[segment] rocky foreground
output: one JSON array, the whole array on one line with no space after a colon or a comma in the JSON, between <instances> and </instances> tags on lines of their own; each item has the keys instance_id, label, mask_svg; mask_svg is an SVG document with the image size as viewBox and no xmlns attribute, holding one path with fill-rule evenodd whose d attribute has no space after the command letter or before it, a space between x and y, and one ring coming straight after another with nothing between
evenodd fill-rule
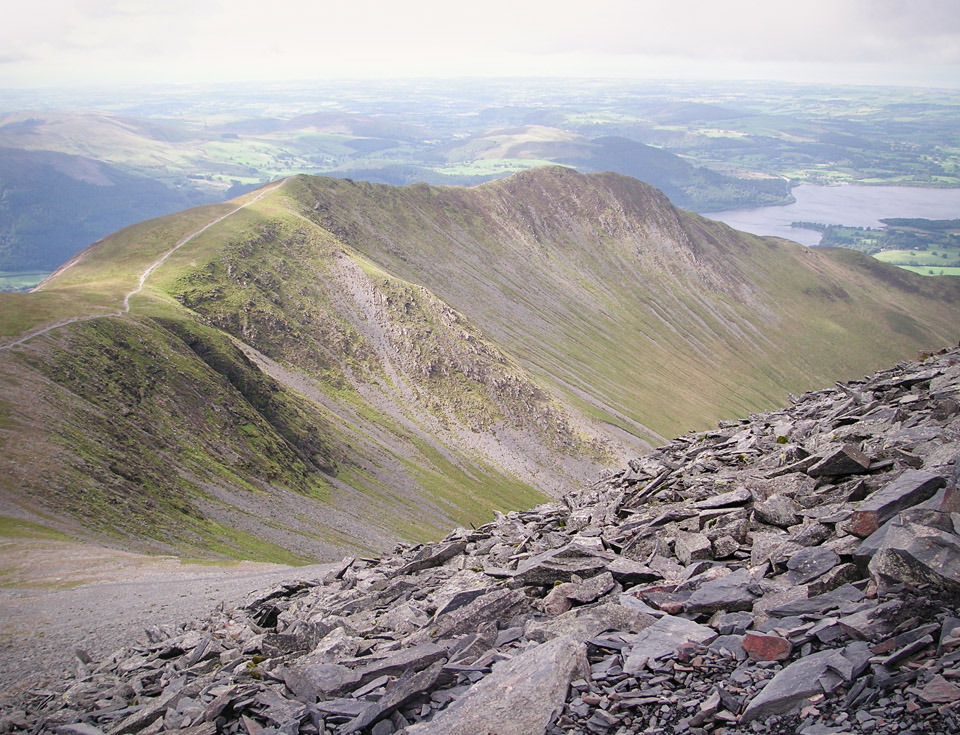
<instances>
[{"instance_id":1,"label":"rocky foreground","mask_svg":"<svg viewBox=\"0 0 960 735\"><path fill-rule=\"evenodd\" d=\"M401 550L381 560L347 559L324 579L273 589L249 605L175 630L151 627L144 642L96 662L79 651L75 674L60 691L38 691L0 720L0 732L54 732L72 735L176 732L183 735L268 734L553 735L559 733L948 733L960 731L960 496L957 486L960 446L960 351L952 350L857 381L795 398L792 407L682 437L565 501L503 516L478 529L456 529L443 542Z\"/></svg>"}]
</instances>

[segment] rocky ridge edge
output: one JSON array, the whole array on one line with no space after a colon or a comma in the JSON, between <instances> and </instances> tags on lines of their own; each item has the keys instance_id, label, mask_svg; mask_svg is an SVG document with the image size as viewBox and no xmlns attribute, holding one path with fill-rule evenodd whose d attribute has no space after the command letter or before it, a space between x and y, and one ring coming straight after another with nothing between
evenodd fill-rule
<instances>
[{"instance_id":1,"label":"rocky ridge edge","mask_svg":"<svg viewBox=\"0 0 960 735\"><path fill-rule=\"evenodd\" d=\"M0 732L54 732L69 735L144 733L283 735L436 734L681 733L911 733L960 731L960 491L957 487L960 449L960 350L954 349L829 389L793 398L791 407L684 436L558 502L504 515L477 529L457 529L439 543L402 549L380 560L349 558L322 580L307 580L262 593L247 606L172 630L152 626L141 643L96 663L78 650L76 671L61 691L39 690L0 717Z\"/></svg>"}]
</instances>

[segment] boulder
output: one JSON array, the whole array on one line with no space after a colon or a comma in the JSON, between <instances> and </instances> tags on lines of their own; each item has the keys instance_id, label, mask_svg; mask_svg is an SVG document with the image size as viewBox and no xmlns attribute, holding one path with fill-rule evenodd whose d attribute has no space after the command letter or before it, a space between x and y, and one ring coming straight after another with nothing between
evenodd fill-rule
<instances>
[{"instance_id":1,"label":"boulder","mask_svg":"<svg viewBox=\"0 0 960 735\"><path fill-rule=\"evenodd\" d=\"M764 522L782 528L786 528L797 524L801 521L800 507L795 501L783 495L774 494L754 507L754 511L758 519Z\"/></svg>"},{"instance_id":2,"label":"boulder","mask_svg":"<svg viewBox=\"0 0 960 735\"><path fill-rule=\"evenodd\" d=\"M752 609L754 601L759 595L759 591L756 587L753 578L747 569L741 569L715 580L705 583L692 593L685 603L686 612L694 614L711 614L721 610L729 612L738 611L748 611Z\"/></svg>"},{"instance_id":3,"label":"boulder","mask_svg":"<svg viewBox=\"0 0 960 735\"><path fill-rule=\"evenodd\" d=\"M910 469L905 471L895 480L870 495L854 512L847 524L847 530L857 536L864 538L876 532L882 524L901 511L918 504L932 497L938 489L945 486L946 478L928 472Z\"/></svg>"},{"instance_id":4,"label":"boulder","mask_svg":"<svg viewBox=\"0 0 960 735\"><path fill-rule=\"evenodd\" d=\"M570 683L575 677L584 676L587 671L586 646L567 635L529 649L512 659L495 665L493 671L429 722L416 724L406 730L410 735L542 735L562 711Z\"/></svg>"},{"instance_id":5,"label":"boulder","mask_svg":"<svg viewBox=\"0 0 960 735\"><path fill-rule=\"evenodd\" d=\"M531 640L541 642L565 635L572 636L580 640L588 640L607 630L638 632L653 624L655 619L651 616L640 611L634 610L617 603L606 603L595 606L576 608L550 619L544 620L531 620L526 623L523 634Z\"/></svg>"},{"instance_id":6,"label":"boulder","mask_svg":"<svg viewBox=\"0 0 960 735\"><path fill-rule=\"evenodd\" d=\"M912 513L902 513L889 526L876 552L869 562L869 570L874 577L892 582L902 582L916 585L927 584L948 588L954 592L960 592L960 536L952 532L953 524L951 515L934 511L921 511ZM925 522L913 522L920 516Z\"/></svg>"},{"instance_id":7,"label":"boulder","mask_svg":"<svg viewBox=\"0 0 960 735\"><path fill-rule=\"evenodd\" d=\"M705 534L679 532L675 540L675 553L679 561L685 565L689 565L692 561L712 559L712 545L709 538Z\"/></svg>"},{"instance_id":8,"label":"boulder","mask_svg":"<svg viewBox=\"0 0 960 735\"><path fill-rule=\"evenodd\" d=\"M788 713L797 708L808 698L823 692L820 680L828 671L827 660L836 653L832 650L828 650L812 654L792 663L779 672L748 704L741 717L741 723L745 724L758 719L764 719L772 715Z\"/></svg>"},{"instance_id":9,"label":"boulder","mask_svg":"<svg viewBox=\"0 0 960 735\"><path fill-rule=\"evenodd\" d=\"M643 669L647 662L672 653L681 647L690 643L705 644L717 637L716 632L712 629L689 620L671 615L666 615L633 637L625 656L623 667L626 672L635 673Z\"/></svg>"},{"instance_id":10,"label":"boulder","mask_svg":"<svg viewBox=\"0 0 960 735\"><path fill-rule=\"evenodd\" d=\"M523 584L545 586L551 586L558 582L569 582L575 575L582 578L591 577L606 570L606 565L611 560L585 552L580 546L572 544L564 548L547 551L524 560L518 565L514 578Z\"/></svg>"},{"instance_id":11,"label":"boulder","mask_svg":"<svg viewBox=\"0 0 960 735\"><path fill-rule=\"evenodd\" d=\"M414 559L404 565L397 571L397 575L405 575L424 570L439 565L464 552L467 543L461 541L430 545L423 548Z\"/></svg>"},{"instance_id":12,"label":"boulder","mask_svg":"<svg viewBox=\"0 0 960 735\"><path fill-rule=\"evenodd\" d=\"M851 445L845 445L821 459L806 470L807 474L812 477L839 476L864 473L870 468L870 461L868 457Z\"/></svg>"},{"instance_id":13,"label":"boulder","mask_svg":"<svg viewBox=\"0 0 960 735\"><path fill-rule=\"evenodd\" d=\"M349 735L365 728L387 716L404 704L425 691L429 691L441 676L444 660L436 661L423 671L416 672L409 670L399 677L392 688L376 702L371 704L344 726L340 731L344 735Z\"/></svg>"},{"instance_id":14,"label":"boulder","mask_svg":"<svg viewBox=\"0 0 960 735\"><path fill-rule=\"evenodd\" d=\"M840 560L837 554L825 547L816 546L805 548L791 556L786 565L788 570L787 577L792 584L804 584L818 578L836 566Z\"/></svg>"},{"instance_id":15,"label":"boulder","mask_svg":"<svg viewBox=\"0 0 960 735\"><path fill-rule=\"evenodd\" d=\"M820 615L850 602L858 602L864 599L864 593L852 585L847 584L826 593L804 599L799 599L769 610L770 614L779 617L807 615Z\"/></svg>"},{"instance_id":16,"label":"boulder","mask_svg":"<svg viewBox=\"0 0 960 735\"><path fill-rule=\"evenodd\" d=\"M510 616L523 609L528 607L527 597L521 591L501 588L495 588L476 598L466 604L437 616L431 624L410 636L410 642L418 643L441 639L476 631L478 625Z\"/></svg>"},{"instance_id":17,"label":"boulder","mask_svg":"<svg viewBox=\"0 0 960 735\"><path fill-rule=\"evenodd\" d=\"M803 657L778 672L748 704L740 720L744 724L773 715L789 713L797 709L808 698L832 691L843 682L850 680L861 673L868 663L869 651L862 643L855 643L841 650L829 649Z\"/></svg>"},{"instance_id":18,"label":"boulder","mask_svg":"<svg viewBox=\"0 0 960 735\"><path fill-rule=\"evenodd\" d=\"M746 632L740 645L752 661L783 661L789 657L793 649L792 642L778 635L753 632Z\"/></svg>"}]
</instances>

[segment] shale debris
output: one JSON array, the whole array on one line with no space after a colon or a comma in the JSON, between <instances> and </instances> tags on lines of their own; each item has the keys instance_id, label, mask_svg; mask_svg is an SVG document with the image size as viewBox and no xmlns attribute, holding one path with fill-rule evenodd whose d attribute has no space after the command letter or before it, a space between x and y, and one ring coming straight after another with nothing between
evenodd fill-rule
<instances>
[{"instance_id":1,"label":"shale debris","mask_svg":"<svg viewBox=\"0 0 960 735\"><path fill-rule=\"evenodd\" d=\"M38 691L0 716L0 732L62 734L297 735L485 733L536 735L571 733L627 734L844 733L960 733L960 512L960 350L951 350L831 389L796 396L789 408L724 423L712 431L687 434L558 502L504 515L477 529L455 529L442 541L375 559L349 558L325 577L264 592L247 606L175 629L149 627L142 642L97 662L79 652L75 671L59 691Z\"/></svg>"}]
</instances>

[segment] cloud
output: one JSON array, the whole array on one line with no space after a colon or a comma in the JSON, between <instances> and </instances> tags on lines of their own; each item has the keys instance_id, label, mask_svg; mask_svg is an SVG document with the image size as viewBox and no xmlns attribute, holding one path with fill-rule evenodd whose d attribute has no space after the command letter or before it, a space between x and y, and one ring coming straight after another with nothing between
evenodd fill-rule
<instances>
[{"instance_id":1,"label":"cloud","mask_svg":"<svg viewBox=\"0 0 960 735\"><path fill-rule=\"evenodd\" d=\"M897 0L807 0L794 4L755 0L600 0L564 5L551 0L486 0L481 4L452 3L447 0L408 0L404 3L385 3L380 0L286 0L268 5L259 0L36 0L14 7L0 30L0 45L9 56L36 61L35 74L89 76L169 81L326 77L482 74L599 74L632 69L635 73L681 70L711 74L735 64L762 76L779 65L812 66L825 64L881 68L941 65L940 78L949 74L943 65L960 64L960 15L952 7L956 0L914 0L908 5Z\"/></svg>"}]
</instances>

